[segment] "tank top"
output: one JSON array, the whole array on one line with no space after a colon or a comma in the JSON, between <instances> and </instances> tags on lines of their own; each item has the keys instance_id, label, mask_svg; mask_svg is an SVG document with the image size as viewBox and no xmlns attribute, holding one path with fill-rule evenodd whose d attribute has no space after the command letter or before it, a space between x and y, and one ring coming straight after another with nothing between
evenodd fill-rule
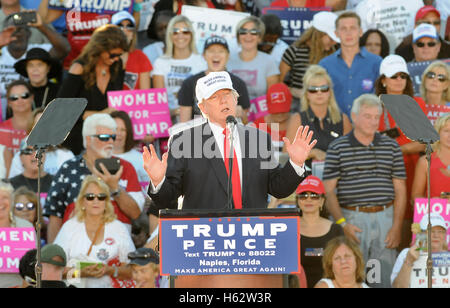
<instances>
[{"instance_id":1,"label":"tank top","mask_svg":"<svg viewBox=\"0 0 450 308\"><path fill-rule=\"evenodd\" d=\"M449 166L444 165L438 156L436 152L433 152L431 158L431 166L430 170L431 186L431 197L440 197L441 192L450 192L450 177L447 177L440 169L448 169Z\"/></svg>"}]
</instances>

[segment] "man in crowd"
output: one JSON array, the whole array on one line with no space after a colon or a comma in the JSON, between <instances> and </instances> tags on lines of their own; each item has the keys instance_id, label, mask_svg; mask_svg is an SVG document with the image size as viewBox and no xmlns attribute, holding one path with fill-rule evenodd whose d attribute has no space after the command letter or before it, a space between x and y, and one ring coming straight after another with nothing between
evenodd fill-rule
<instances>
[{"instance_id":1,"label":"man in crowd","mask_svg":"<svg viewBox=\"0 0 450 308\"><path fill-rule=\"evenodd\" d=\"M413 36L413 46L414 58L413 62L432 61L437 59L441 47L441 43L437 32L434 26L427 24L422 24L414 29Z\"/></svg>"},{"instance_id":2,"label":"man in crowd","mask_svg":"<svg viewBox=\"0 0 450 308\"><path fill-rule=\"evenodd\" d=\"M42 283L41 288L67 288L67 286L63 280L63 275L65 268L67 264L67 257L65 252L61 246L54 244L48 244L42 248L41 254L42 272Z\"/></svg>"},{"instance_id":3,"label":"man in crowd","mask_svg":"<svg viewBox=\"0 0 450 308\"><path fill-rule=\"evenodd\" d=\"M390 287L390 275L396 259L396 247L400 244L402 223L406 205L406 176L402 153L395 140L377 133L382 107L380 100L376 96L369 94L365 94L355 100L351 113L354 129L351 133L334 141L328 148L323 176L327 200L327 208L338 224L342 226L346 235L360 244L365 261L377 259L381 267L381 281L371 281L373 286Z\"/></svg>"},{"instance_id":4,"label":"man in crowd","mask_svg":"<svg viewBox=\"0 0 450 308\"><path fill-rule=\"evenodd\" d=\"M373 92L375 82L379 74L379 69L382 59L378 56L370 53L364 49L360 49L359 40L363 33L361 27L361 19L355 12L345 12L336 19L336 34L341 43L341 49L320 61L319 65L323 66L328 72L333 82L336 99L341 110L349 116L353 101L362 94Z\"/></svg>"},{"instance_id":5,"label":"man in crowd","mask_svg":"<svg viewBox=\"0 0 450 308\"><path fill-rule=\"evenodd\" d=\"M48 194L44 209L44 216L50 217L48 228L48 242L51 243L56 237L63 223L70 218L74 207L74 203L78 195L82 182L87 175L93 174L99 177L109 186L113 200L114 207L119 220L127 225L131 232L131 220L139 217L145 201L134 167L127 161L120 159L120 168L115 174L111 174L104 165L100 165L101 171L97 170L95 166L95 161L100 158L111 158L117 125L115 121L107 114L95 114L87 117L83 124L83 137L85 152L64 163L55 176Z\"/></svg>"}]
</instances>

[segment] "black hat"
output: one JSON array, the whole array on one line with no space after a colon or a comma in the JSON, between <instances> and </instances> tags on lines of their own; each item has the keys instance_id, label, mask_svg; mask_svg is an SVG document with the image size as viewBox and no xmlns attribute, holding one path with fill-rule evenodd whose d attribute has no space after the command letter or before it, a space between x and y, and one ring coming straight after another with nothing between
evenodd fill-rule
<instances>
[{"instance_id":1,"label":"black hat","mask_svg":"<svg viewBox=\"0 0 450 308\"><path fill-rule=\"evenodd\" d=\"M128 254L128 258L131 260L129 264L135 264L140 266L144 266L148 264L148 263L152 263L159 264L159 255L155 250L148 248L140 248L133 252L132 252Z\"/></svg>"},{"instance_id":2,"label":"black hat","mask_svg":"<svg viewBox=\"0 0 450 308\"><path fill-rule=\"evenodd\" d=\"M32 60L40 60L46 63L51 66L50 70L48 74L48 78L56 78L60 76L61 70L61 65L58 60L51 57L49 53L45 50L41 48L32 48L26 53L26 58L15 63L14 67L17 73L27 78L28 76L26 69L26 65L27 61Z\"/></svg>"},{"instance_id":3,"label":"black hat","mask_svg":"<svg viewBox=\"0 0 450 308\"><path fill-rule=\"evenodd\" d=\"M210 46L216 44L217 44L224 46L229 52L229 46L228 48L227 40L222 37L218 36L210 36L205 42L204 47L204 51Z\"/></svg>"}]
</instances>

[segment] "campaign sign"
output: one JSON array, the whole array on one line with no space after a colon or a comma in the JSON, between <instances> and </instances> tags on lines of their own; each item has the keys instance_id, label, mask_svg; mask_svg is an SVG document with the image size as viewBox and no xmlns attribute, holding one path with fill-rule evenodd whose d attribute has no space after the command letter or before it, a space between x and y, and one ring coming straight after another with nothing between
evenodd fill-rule
<instances>
[{"instance_id":1,"label":"campaign sign","mask_svg":"<svg viewBox=\"0 0 450 308\"><path fill-rule=\"evenodd\" d=\"M289 45L293 43L302 35L304 31L312 27L312 21L315 14L321 11L330 11L330 8L326 7L318 8L303 8L291 7L287 8L281 7L270 7L263 9L263 14L272 14L277 15L280 19L283 30L281 39Z\"/></svg>"},{"instance_id":2,"label":"campaign sign","mask_svg":"<svg viewBox=\"0 0 450 308\"><path fill-rule=\"evenodd\" d=\"M427 265L426 267L428 257L427 254L421 254L418 260L414 264L411 272L410 287L413 288L428 288ZM449 264L443 264L436 268L433 264L432 275L432 288L450 288L450 268ZM433 262L439 262L443 256L440 254L432 254ZM448 252L446 257L448 259Z\"/></svg>"},{"instance_id":3,"label":"campaign sign","mask_svg":"<svg viewBox=\"0 0 450 308\"><path fill-rule=\"evenodd\" d=\"M108 92L108 101L109 107L127 112L131 119L133 125L134 137L136 139L143 139L147 134L151 134L156 138L162 138L169 137L169 129L172 125L168 103L168 99L167 92L165 88L159 89L134 90L130 91L112 91Z\"/></svg>"},{"instance_id":4,"label":"campaign sign","mask_svg":"<svg viewBox=\"0 0 450 308\"><path fill-rule=\"evenodd\" d=\"M86 12L102 14L113 14L117 12L126 10L131 13L133 13L134 0L49 0L48 5L49 9L68 10L74 9L80 12Z\"/></svg>"},{"instance_id":5,"label":"campaign sign","mask_svg":"<svg viewBox=\"0 0 450 308\"><path fill-rule=\"evenodd\" d=\"M411 62L407 63L407 69L408 67L409 74L413 82L414 94L416 96L421 96L420 91L421 82L423 73L426 69L433 61L424 61L422 62ZM440 59L440 61L442 61L450 65L450 59Z\"/></svg>"},{"instance_id":6,"label":"campaign sign","mask_svg":"<svg viewBox=\"0 0 450 308\"><path fill-rule=\"evenodd\" d=\"M427 116L428 118L431 122L434 125L437 119L442 116L448 113L450 113L450 106L442 105L428 105L427 103Z\"/></svg>"},{"instance_id":7,"label":"campaign sign","mask_svg":"<svg viewBox=\"0 0 450 308\"><path fill-rule=\"evenodd\" d=\"M187 275L275 274L300 273L300 236L299 217L288 216L284 217L236 217L180 219L170 219L160 218L160 271L162 275L172 275L176 276Z\"/></svg>"},{"instance_id":8,"label":"campaign sign","mask_svg":"<svg viewBox=\"0 0 450 308\"><path fill-rule=\"evenodd\" d=\"M0 228L0 273L18 273L20 260L26 253L28 251L36 248L36 234L34 228Z\"/></svg>"},{"instance_id":9,"label":"campaign sign","mask_svg":"<svg viewBox=\"0 0 450 308\"><path fill-rule=\"evenodd\" d=\"M446 238L450 248L450 203L447 199L431 198L431 213L438 213L443 217L446 222L447 230L447 234ZM424 215L428 214L428 198L416 198L414 205L414 214L413 223L420 223ZM413 233L413 242L415 242L415 236Z\"/></svg>"},{"instance_id":10,"label":"campaign sign","mask_svg":"<svg viewBox=\"0 0 450 308\"><path fill-rule=\"evenodd\" d=\"M259 118L263 117L269 113L266 100L266 96L264 95L265 96L258 97L254 99L250 100L250 106L248 116L248 122L252 122Z\"/></svg>"},{"instance_id":11,"label":"campaign sign","mask_svg":"<svg viewBox=\"0 0 450 308\"><path fill-rule=\"evenodd\" d=\"M0 128L0 144L2 144L8 148L9 149L13 150L14 153L18 152L20 148L20 144L23 139L27 136L26 132L27 131L4 128Z\"/></svg>"}]
</instances>

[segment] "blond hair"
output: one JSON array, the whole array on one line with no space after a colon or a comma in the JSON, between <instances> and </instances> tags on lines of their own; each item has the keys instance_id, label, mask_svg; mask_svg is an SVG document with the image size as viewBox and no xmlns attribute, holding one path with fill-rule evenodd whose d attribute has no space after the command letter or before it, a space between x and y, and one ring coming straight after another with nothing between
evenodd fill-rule
<instances>
[{"instance_id":1,"label":"blond hair","mask_svg":"<svg viewBox=\"0 0 450 308\"><path fill-rule=\"evenodd\" d=\"M88 175L84 180L81 187L79 194L75 203L75 216L79 222L83 222L86 216L86 212L83 206L84 196L89 185L94 183L102 192L102 193L106 194L105 207L105 211L103 215L103 222L108 223L112 222L117 219L117 217L114 211L114 207L111 202L110 192L109 188L105 182L97 177L92 175Z\"/></svg>"},{"instance_id":2,"label":"blond hair","mask_svg":"<svg viewBox=\"0 0 450 308\"><path fill-rule=\"evenodd\" d=\"M186 17L182 15L179 15L172 18L167 26L165 42L166 50L162 57L167 58L172 58L174 54L173 35L173 31L175 24L180 23L185 23L187 27L191 33L191 39L189 47L192 54L198 54L196 45L195 32L191 21Z\"/></svg>"},{"instance_id":3,"label":"blond hair","mask_svg":"<svg viewBox=\"0 0 450 308\"><path fill-rule=\"evenodd\" d=\"M326 70L322 67L318 65L311 65L305 73L303 80L303 88L301 100L301 111L307 111L310 106L309 101L307 97L307 90L311 82L316 79L320 78L324 78L327 82L330 88L330 95L327 109L333 124L336 124L342 121L341 113L336 101L333 89L333 84L331 79Z\"/></svg>"},{"instance_id":4,"label":"blond hair","mask_svg":"<svg viewBox=\"0 0 450 308\"><path fill-rule=\"evenodd\" d=\"M442 129L450 120L450 113L447 113L440 117L436 120L434 125L435 129L438 133L439 134ZM434 143L432 147L434 151L439 151L440 147L440 140L438 140L438 141Z\"/></svg>"},{"instance_id":5,"label":"blond hair","mask_svg":"<svg viewBox=\"0 0 450 308\"><path fill-rule=\"evenodd\" d=\"M326 51L322 42L322 38L327 34L324 32L320 31L313 27L308 28L293 45L298 48L305 47L310 47L309 58L309 64L318 64L320 60L330 55L336 51L336 48L333 46L330 50Z\"/></svg>"},{"instance_id":6,"label":"blond hair","mask_svg":"<svg viewBox=\"0 0 450 308\"><path fill-rule=\"evenodd\" d=\"M427 90L425 87L426 75L435 68L438 67L442 68L446 71L447 83L449 79L450 81L450 66L444 62L442 61L434 61L426 68L422 75L421 79L420 92L423 99L426 100ZM448 87L443 91L442 95L442 99L446 101L446 102L450 102L450 87Z\"/></svg>"}]
</instances>

